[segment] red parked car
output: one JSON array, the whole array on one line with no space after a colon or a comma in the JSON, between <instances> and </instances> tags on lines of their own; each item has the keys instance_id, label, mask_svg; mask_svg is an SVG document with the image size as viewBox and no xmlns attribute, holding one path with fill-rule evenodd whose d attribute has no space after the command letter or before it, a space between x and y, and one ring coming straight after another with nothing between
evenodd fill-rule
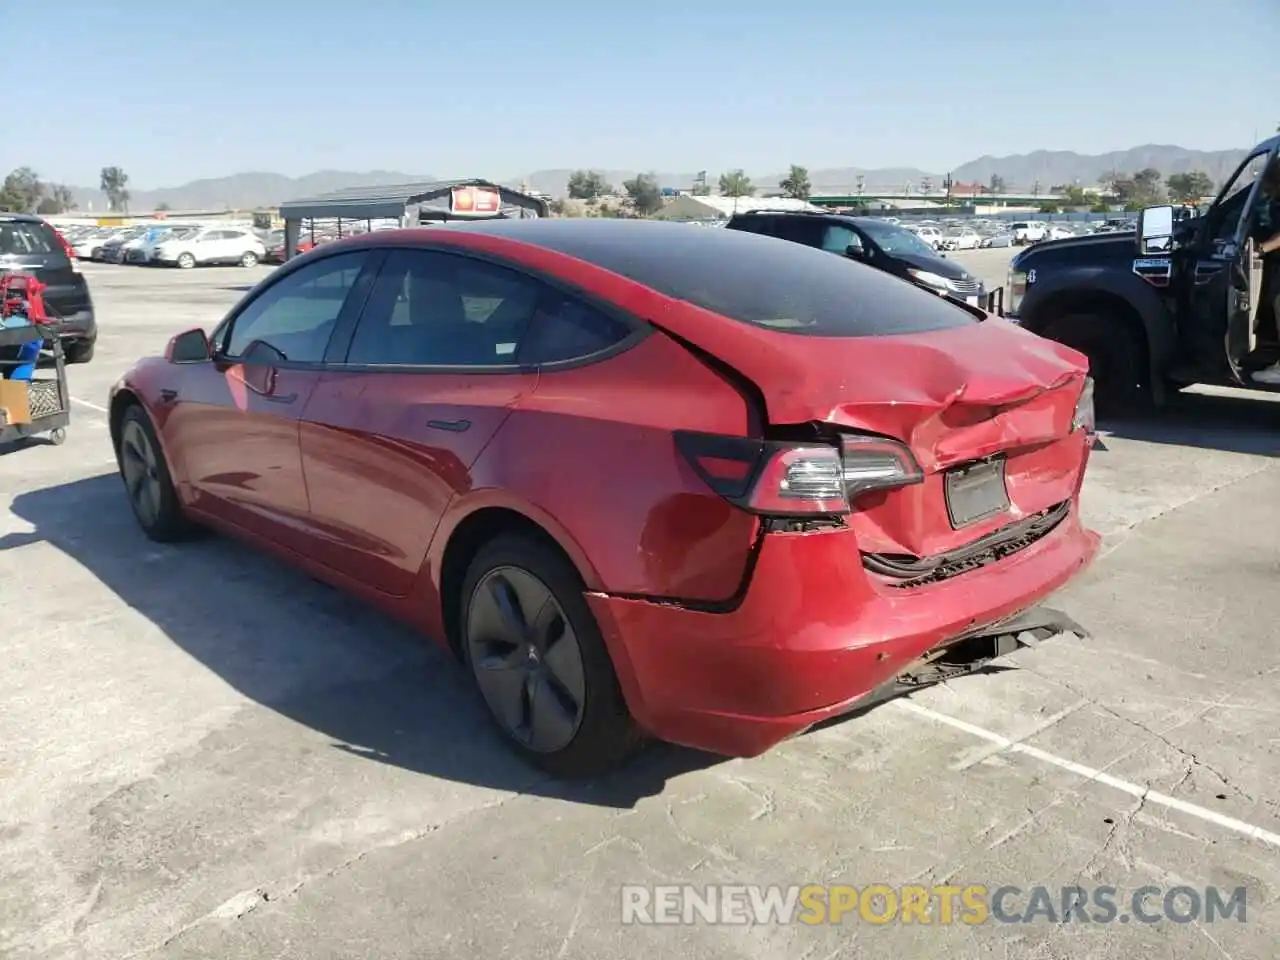
<instances>
[{"instance_id":1,"label":"red parked car","mask_svg":"<svg viewBox=\"0 0 1280 960\"><path fill-rule=\"evenodd\" d=\"M240 536L416 624L463 659L498 725L520 752L559 776L592 773L624 760L647 735L728 755L751 755L906 684L935 680L1070 624L1037 604L1088 564L1099 540L1081 525L1077 502L1093 435L1091 389L1080 354L875 270L807 247L751 234L662 223L597 220L511 220L434 229L378 232L329 244L287 263L248 294L214 330L179 333L162 356L142 360L112 388L109 424L136 519L152 539L170 541L203 524Z\"/></svg>"}]
</instances>

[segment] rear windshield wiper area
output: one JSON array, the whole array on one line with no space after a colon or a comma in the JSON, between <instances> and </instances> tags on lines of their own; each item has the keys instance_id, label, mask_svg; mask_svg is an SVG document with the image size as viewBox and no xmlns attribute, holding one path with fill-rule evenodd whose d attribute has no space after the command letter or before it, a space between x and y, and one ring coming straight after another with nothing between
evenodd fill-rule
<instances>
[{"instance_id":1,"label":"rear windshield wiper area","mask_svg":"<svg viewBox=\"0 0 1280 960\"><path fill-rule=\"evenodd\" d=\"M1071 506L1070 501L1064 501L1043 511L994 531L968 545L938 556L926 558L899 555L862 553L862 561L865 569L891 581L890 586L901 588L915 587L947 580L1002 560L1029 547L1051 532L1067 517Z\"/></svg>"}]
</instances>

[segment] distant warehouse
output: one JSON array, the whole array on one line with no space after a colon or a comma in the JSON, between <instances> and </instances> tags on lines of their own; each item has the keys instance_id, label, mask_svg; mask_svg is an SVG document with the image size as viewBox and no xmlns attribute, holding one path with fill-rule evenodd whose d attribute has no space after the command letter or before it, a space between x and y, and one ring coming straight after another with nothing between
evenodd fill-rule
<instances>
[{"instance_id":1,"label":"distant warehouse","mask_svg":"<svg viewBox=\"0 0 1280 960\"><path fill-rule=\"evenodd\" d=\"M457 180L422 182L386 186L354 187L315 197L289 201L280 205L280 215L285 225L285 257L292 257L300 240L304 222L336 221L340 235L344 223L369 225L376 220L393 220L406 227L450 221L509 218L538 218L550 216L547 200L480 179Z\"/></svg>"}]
</instances>

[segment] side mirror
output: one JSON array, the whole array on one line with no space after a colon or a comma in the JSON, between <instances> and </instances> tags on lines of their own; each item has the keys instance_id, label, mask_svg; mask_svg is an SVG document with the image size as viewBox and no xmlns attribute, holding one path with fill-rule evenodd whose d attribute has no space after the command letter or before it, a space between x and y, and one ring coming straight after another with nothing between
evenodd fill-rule
<instances>
[{"instance_id":1,"label":"side mirror","mask_svg":"<svg viewBox=\"0 0 1280 960\"><path fill-rule=\"evenodd\" d=\"M1170 254L1173 248L1175 213L1174 207L1170 205L1163 205L1145 208L1139 215L1137 229L1137 237L1140 256Z\"/></svg>"},{"instance_id":2,"label":"side mirror","mask_svg":"<svg viewBox=\"0 0 1280 960\"><path fill-rule=\"evenodd\" d=\"M851 244L846 247L845 253L846 257L857 259L862 259L866 257L866 249L862 246L858 244Z\"/></svg>"},{"instance_id":3,"label":"side mirror","mask_svg":"<svg viewBox=\"0 0 1280 960\"><path fill-rule=\"evenodd\" d=\"M175 335L168 343L165 352L165 359L171 363L193 363L209 360L212 356L212 345L203 329L194 328Z\"/></svg>"}]
</instances>

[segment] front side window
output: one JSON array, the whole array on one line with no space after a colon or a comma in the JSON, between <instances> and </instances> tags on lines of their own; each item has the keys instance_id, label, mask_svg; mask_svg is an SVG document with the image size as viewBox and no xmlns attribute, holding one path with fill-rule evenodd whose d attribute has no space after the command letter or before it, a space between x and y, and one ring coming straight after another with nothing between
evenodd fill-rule
<instances>
[{"instance_id":1,"label":"front side window","mask_svg":"<svg viewBox=\"0 0 1280 960\"><path fill-rule=\"evenodd\" d=\"M453 254L424 250L394 250L388 255L374 292L355 330L346 361L358 365L418 365L484 367L515 366L517 350L538 307L544 288L538 281L506 268Z\"/></svg>"},{"instance_id":2,"label":"front side window","mask_svg":"<svg viewBox=\"0 0 1280 960\"><path fill-rule=\"evenodd\" d=\"M367 258L367 252L355 251L323 259L289 274L263 291L234 318L225 340L223 353L230 358L244 358L254 343L263 343L289 362L321 362L339 316L354 288Z\"/></svg>"},{"instance_id":3,"label":"front side window","mask_svg":"<svg viewBox=\"0 0 1280 960\"><path fill-rule=\"evenodd\" d=\"M859 234L849 226L841 224L828 224L825 229L821 246L823 250L845 256L849 247L863 248Z\"/></svg>"}]
</instances>

